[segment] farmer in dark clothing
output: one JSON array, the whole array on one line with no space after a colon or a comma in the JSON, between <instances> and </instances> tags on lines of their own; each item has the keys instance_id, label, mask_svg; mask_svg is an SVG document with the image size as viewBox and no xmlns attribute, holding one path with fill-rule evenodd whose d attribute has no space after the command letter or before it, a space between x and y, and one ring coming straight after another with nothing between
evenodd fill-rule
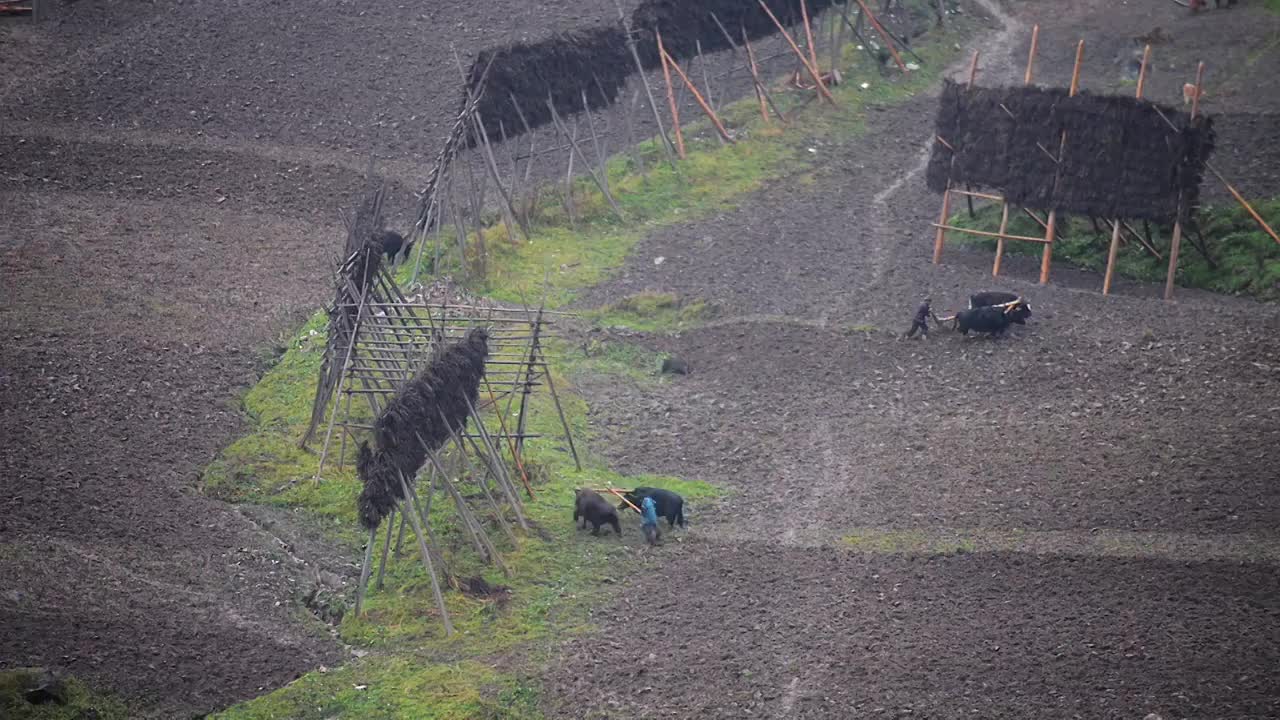
<instances>
[{"instance_id":1,"label":"farmer in dark clothing","mask_svg":"<svg viewBox=\"0 0 1280 720\"><path fill-rule=\"evenodd\" d=\"M642 515L642 528L646 539L650 545L657 545L660 535L660 531L658 527L658 522L656 504L652 497L646 496L643 500L641 505Z\"/></svg>"},{"instance_id":2,"label":"farmer in dark clothing","mask_svg":"<svg viewBox=\"0 0 1280 720\"><path fill-rule=\"evenodd\" d=\"M905 337L910 338L914 336L918 329L921 333L922 338L927 339L928 331L928 318L932 317L935 322L939 322L936 316L931 309L931 298L926 297L916 311L910 330L906 333Z\"/></svg>"}]
</instances>

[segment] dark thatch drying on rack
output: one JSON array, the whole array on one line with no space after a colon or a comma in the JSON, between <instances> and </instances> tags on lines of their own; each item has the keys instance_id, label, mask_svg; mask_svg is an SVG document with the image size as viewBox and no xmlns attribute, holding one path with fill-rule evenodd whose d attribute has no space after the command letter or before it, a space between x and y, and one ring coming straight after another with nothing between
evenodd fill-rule
<instances>
[{"instance_id":1,"label":"dark thatch drying on rack","mask_svg":"<svg viewBox=\"0 0 1280 720\"><path fill-rule=\"evenodd\" d=\"M1176 216L1180 194L1187 209L1197 207L1203 173L1214 144L1213 119L1204 116L1193 122L1188 114L1133 98L1082 93L1071 98L1065 88L969 88L947 81L941 96L936 131L953 149L936 142L928 169L928 187L941 193L949 181L998 191L1017 206L1109 218L1133 218L1166 221ZM1060 166L1055 160L1064 130L1068 136ZM1161 113L1178 128L1174 130L1161 118Z\"/></svg>"},{"instance_id":2,"label":"dark thatch drying on rack","mask_svg":"<svg viewBox=\"0 0 1280 720\"><path fill-rule=\"evenodd\" d=\"M471 407L476 405L488 355L488 332L481 328L472 328L464 338L443 351L423 370L403 386L389 402L374 424L375 450L370 451L362 444L357 462L357 470L364 485L358 504L361 521L368 530L376 527L398 499L399 472L407 478L414 477L427 458L428 449L434 452L450 440L453 433L461 433L465 428Z\"/></svg>"},{"instance_id":3,"label":"dark thatch drying on rack","mask_svg":"<svg viewBox=\"0 0 1280 720\"><path fill-rule=\"evenodd\" d=\"M562 34L534 43L521 43L481 51L471 66L467 86L469 92L475 93L480 79L492 56L493 60L482 99L477 108L486 131L492 141L500 138L499 122L503 126L508 137L523 133L525 121L531 129L552 123L552 115L546 103L551 98L559 114L565 116L582 111L582 92L586 92L588 104L594 110L607 107L614 101L634 68L621 29L609 26ZM470 145L477 140L472 132L468 136ZM513 96L519 105L519 112L512 102Z\"/></svg>"},{"instance_id":4,"label":"dark thatch drying on rack","mask_svg":"<svg viewBox=\"0 0 1280 720\"><path fill-rule=\"evenodd\" d=\"M403 497L403 491L396 468L384 452L371 450L367 441L363 441L359 447L356 464L357 472L363 483L363 488L358 498L357 506L360 523L367 530L375 529Z\"/></svg>"},{"instance_id":5,"label":"dark thatch drying on rack","mask_svg":"<svg viewBox=\"0 0 1280 720\"><path fill-rule=\"evenodd\" d=\"M626 81L636 70L623 28L612 24L555 36L533 43L519 43L481 51L468 72L467 91L475 93L485 68L493 57L485 92L478 107L486 133L492 141L500 139L499 122L509 138L523 133L526 120L531 129L553 122L545 101L551 96L557 112L565 117L582 111L582 94L585 90L592 111L613 104ZM713 12L738 43L743 28L753 40L777 33L777 28L755 0L647 0L635 9L630 21L641 63L649 70L660 66L655 37L660 30L666 51L679 61L697 56L699 41L705 54L731 48L712 16ZM782 24L791 25L801 22L800 0L767 0L767 5ZM807 5L811 17L835 4L833 0L810 0ZM469 147L479 139L468 132ZM514 96L525 119L511 102Z\"/></svg>"},{"instance_id":6,"label":"dark thatch drying on rack","mask_svg":"<svg viewBox=\"0 0 1280 720\"><path fill-rule=\"evenodd\" d=\"M633 13L631 23L644 67L652 69L660 66L656 45L656 30L661 32L665 49L674 59L681 60L697 57L699 41L704 52L726 50L731 47L714 20L719 20L734 37L734 43L741 43L741 32L744 28L752 40L777 33L777 27L755 0L645 0ZM792 26L803 21L799 0L767 0L766 4L781 23ZM811 19L818 13L835 4L832 0L809 0L807 6Z\"/></svg>"}]
</instances>

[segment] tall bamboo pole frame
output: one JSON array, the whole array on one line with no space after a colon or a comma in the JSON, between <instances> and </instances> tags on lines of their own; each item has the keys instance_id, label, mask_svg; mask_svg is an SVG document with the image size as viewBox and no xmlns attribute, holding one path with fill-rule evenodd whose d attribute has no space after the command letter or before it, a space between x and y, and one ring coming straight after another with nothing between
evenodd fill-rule
<instances>
[{"instance_id":1,"label":"tall bamboo pole frame","mask_svg":"<svg viewBox=\"0 0 1280 720\"><path fill-rule=\"evenodd\" d=\"M1183 197L1180 192L1171 240L1168 268L1163 297L1167 302L1173 298L1175 278L1178 264L1183 225L1183 217L1186 211L1183 201ZM1199 105L1205 68L1204 62L1198 62L1195 89L1190 116L1192 123L1198 118Z\"/></svg>"},{"instance_id":2,"label":"tall bamboo pole frame","mask_svg":"<svg viewBox=\"0 0 1280 720\"><path fill-rule=\"evenodd\" d=\"M1039 282L1042 286L1049 282L1053 246L1056 234L1057 211L1052 207L1049 212L1045 237L1045 242L1042 252ZM1078 93L1082 61L1085 47L1084 38L1078 41L1069 93L1069 97L1073 97ZM1055 176L1054 191L1055 196L1062 174L1062 168L1061 164L1064 157L1067 140L1067 132L1062 130L1058 154L1056 160L1058 164Z\"/></svg>"},{"instance_id":3,"label":"tall bamboo pole frame","mask_svg":"<svg viewBox=\"0 0 1280 720\"><path fill-rule=\"evenodd\" d=\"M1112 223L1112 233L1110 241L1102 291L1103 295L1110 295L1114 274L1115 265L1121 236L1121 219L1117 218ZM1139 100L1143 98L1146 76L1151 54L1151 44L1146 44L1144 49L1136 85L1135 97Z\"/></svg>"}]
</instances>

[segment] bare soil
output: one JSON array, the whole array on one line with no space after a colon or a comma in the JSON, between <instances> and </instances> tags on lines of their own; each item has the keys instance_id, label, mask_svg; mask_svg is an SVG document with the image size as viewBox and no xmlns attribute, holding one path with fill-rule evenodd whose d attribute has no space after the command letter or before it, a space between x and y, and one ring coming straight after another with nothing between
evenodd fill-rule
<instances>
[{"instance_id":1,"label":"bare soil","mask_svg":"<svg viewBox=\"0 0 1280 720\"><path fill-rule=\"evenodd\" d=\"M715 218L648 237L620 275L590 293L585 305L603 304L643 289L708 300L720 314L701 328L640 341L687 360L693 373L655 384L584 378L601 449L620 469L709 479L734 491L726 501L689 509L691 530L675 533L634 568L619 599L596 614L602 634L566 642L549 681L548 712L561 717L1071 717L1260 718L1280 715L1279 636L1280 543L1274 466L1280 458L1280 312L1273 306L1180 289L1176 303L1160 302L1158 287L1126 282L1104 299L1099 276L1056 266L1050 286L1035 285L1038 263L1016 260L999 281L990 278L991 254L948 247L941 267L929 264L939 199L924 188L921 162L932 134L931 97L870 114L870 132L845 147L818 149L830 162L816 184L777 183ZM1030 23L1042 23L1038 78L1049 84L1068 80L1077 38L1086 39L1085 86L1116 68L1111 56L1157 24L1182 40L1158 48L1162 71L1152 93L1180 93L1181 79L1165 67L1192 68L1199 52L1228 32L1237 44L1224 53L1242 57L1273 39L1247 30L1277 22L1254 6L1189 20L1173 4L1025 3L1013 6L1000 31L981 38L986 82L1017 82L1024 67ZM964 307L970 292L997 287L1022 292L1034 306L1030 323L995 341L936 329L928 341L900 340L921 297L931 293L938 313ZM1221 99L1217 111L1244 107L1253 115L1225 115L1218 165L1232 180L1269 196L1280 191L1272 166L1253 166L1233 144L1280 96Z\"/></svg>"},{"instance_id":2,"label":"bare soil","mask_svg":"<svg viewBox=\"0 0 1280 720\"><path fill-rule=\"evenodd\" d=\"M1277 637L1276 506L1278 321L1275 308L1184 291L1173 306L1153 301L1154 288L1124 283L1119 297L1101 299L1096 276L1057 269L1049 289L1032 286L1033 268L1013 258L1006 286L1026 291L1036 308L1032 324L997 342L942 336L909 345L893 338L921 293L931 291L942 310L989 283L989 257L949 248L943 267L928 266L928 225L938 207L919 174L933 114L930 97L871 114L871 135L845 147L818 149L832 162L814 187L772 186L731 213L646 240L625 272L591 297L597 303L640 289L667 289L714 301L724 313L710 328L645 342L690 357L695 374L655 388L587 384L605 450L620 467L708 478L738 491L726 505L694 509L694 530L651 555L601 621L642 631L570 642L549 678L547 709L555 715L841 716L876 713L1025 715L1241 717L1277 715ZM464 62L482 45L613 19L612 1L401 5L248 1L224 4L78 0L45 26L0 22L4 59L27 69L0 79L0 475L6 480L0 503L0 667L44 664L123 692L145 716L200 714L260 693L344 655L322 624L295 611L317 568L351 579L356 558L291 514L229 506L200 496L196 474L241 429L235 395L254 380L276 337L325 300L329 257L342 242L336 210L353 206L370 152L393 183L393 211L401 223L458 103L453 43ZM1207 110L1225 113L1218 165L1248 194L1276 193L1274 61L1275 18L1251 4L1191 21L1171 4L1061 3L1019 2L1014 22L1043 22L1041 81L1065 83L1077 36L1088 38L1086 85L1122 76L1134 35L1161 25L1173 35L1151 93L1172 102L1203 51L1238 71L1215 92L1212 68ZM839 537L858 527L1042 532L1044 552L1008 551L913 558L847 549ZM1099 527L1165 543L1165 549L1090 556L1075 541ZM986 51L991 77L1020 78L1022 30ZM1209 538L1233 561L1176 556L1186 538ZM605 139L615 149L627 135L618 110L601 118ZM651 133L638 108L635 133Z\"/></svg>"}]
</instances>

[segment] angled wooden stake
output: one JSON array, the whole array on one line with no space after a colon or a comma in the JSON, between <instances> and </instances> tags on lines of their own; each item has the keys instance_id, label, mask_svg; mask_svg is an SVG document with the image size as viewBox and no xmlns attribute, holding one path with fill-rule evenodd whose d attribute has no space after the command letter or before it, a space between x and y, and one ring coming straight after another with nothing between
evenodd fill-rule
<instances>
[{"instance_id":1,"label":"angled wooden stake","mask_svg":"<svg viewBox=\"0 0 1280 720\"><path fill-rule=\"evenodd\" d=\"M1112 285L1116 259L1121 237L1121 219L1117 218L1113 221L1112 232L1104 278L1104 282L1102 291L1103 295L1109 295ZM1145 45L1137 81L1136 98L1141 99L1144 91L1146 75L1151 53L1151 44Z\"/></svg>"},{"instance_id":2,"label":"angled wooden stake","mask_svg":"<svg viewBox=\"0 0 1280 720\"><path fill-rule=\"evenodd\" d=\"M644 67L639 55L628 17L623 10L620 0L615 0L615 6L627 37L627 45L636 65L637 73L645 90L646 96L662 141L662 146L674 171L676 168L673 144L668 136L657 107L653 92L648 82Z\"/></svg>"},{"instance_id":3,"label":"angled wooden stake","mask_svg":"<svg viewBox=\"0 0 1280 720\"><path fill-rule=\"evenodd\" d=\"M1049 282L1053 246L1057 226L1056 209L1051 209L1049 213L1045 238L1046 242L1043 249L1039 283L1043 285ZM1081 67L1085 45L1085 41L1081 39L1078 43L1071 83L1069 91L1069 96L1073 97L1078 93ZM1057 157L1058 167L1053 189L1055 195L1060 181L1062 169L1061 164L1064 157L1067 134L1065 130L1061 134L1059 150Z\"/></svg>"},{"instance_id":4,"label":"angled wooden stake","mask_svg":"<svg viewBox=\"0 0 1280 720\"><path fill-rule=\"evenodd\" d=\"M362 613L364 598L370 574L373 549L377 536L377 529L375 526L369 533L366 545L359 582L354 610L356 617L360 617Z\"/></svg>"},{"instance_id":5,"label":"angled wooden stake","mask_svg":"<svg viewBox=\"0 0 1280 720\"><path fill-rule=\"evenodd\" d=\"M606 183L600 178L595 169L582 152L578 145L576 135L570 137L571 154L576 154L582 162L590 176L619 219L625 219L624 215L610 192ZM547 101L554 122L563 129L563 122L560 118L550 97ZM569 132L565 131L567 137Z\"/></svg>"},{"instance_id":6,"label":"angled wooden stake","mask_svg":"<svg viewBox=\"0 0 1280 720\"><path fill-rule=\"evenodd\" d=\"M391 539L395 529L394 524L397 511L393 508L386 518L386 534L381 554L378 573L375 583L375 590L381 590L382 589L391 543Z\"/></svg>"},{"instance_id":7,"label":"angled wooden stake","mask_svg":"<svg viewBox=\"0 0 1280 720\"><path fill-rule=\"evenodd\" d=\"M820 66L818 58L806 0L800 0L802 19L804 26L809 53L811 66L816 69L820 70Z\"/></svg>"},{"instance_id":8,"label":"angled wooden stake","mask_svg":"<svg viewBox=\"0 0 1280 720\"><path fill-rule=\"evenodd\" d=\"M821 96L833 106L837 104L834 98L828 90L822 80L817 68L810 64L804 53L769 8L763 0L759 0L759 4L766 13L795 53L814 81Z\"/></svg>"},{"instance_id":9,"label":"angled wooden stake","mask_svg":"<svg viewBox=\"0 0 1280 720\"><path fill-rule=\"evenodd\" d=\"M664 58L677 73L685 85L690 91L698 104L713 124L722 140L728 143L733 143L734 141L714 111L684 72L664 50L660 50Z\"/></svg>"},{"instance_id":10,"label":"angled wooden stake","mask_svg":"<svg viewBox=\"0 0 1280 720\"><path fill-rule=\"evenodd\" d=\"M1172 233L1169 255L1169 262L1164 293L1164 300L1171 300L1174 293L1174 284L1179 258L1180 247L1183 230L1183 216L1186 210L1183 201L1183 196L1180 192L1176 212L1176 217ZM1190 116L1192 123L1196 120L1198 113L1198 106L1203 84L1203 78L1205 66L1204 62L1199 62L1197 70L1195 90Z\"/></svg>"},{"instance_id":11,"label":"angled wooden stake","mask_svg":"<svg viewBox=\"0 0 1280 720\"><path fill-rule=\"evenodd\" d=\"M892 38L888 35L875 16L866 5L863 0L856 0L863 13L872 26L880 36L886 47L889 51L895 62L904 73L909 74L909 70L898 54Z\"/></svg>"},{"instance_id":12,"label":"angled wooden stake","mask_svg":"<svg viewBox=\"0 0 1280 720\"><path fill-rule=\"evenodd\" d=\"M677 154L681 159L685 159L686 155L677 105L666 52L663 47L661 32L656 32L656 40L663 71L664 79L666 85L668 102L672 118L673 133L675 137L675 146Z\"/></svg>"},{"instance_id":13,"label":"angled wooden stake","mask_svg":"<svg viewBox=\"0 0 1280 720\"><path fill-rule=\"evenodd\" d=\"M401 510L402 514L409 516L419 547L424 566L430 578L433 595L444 626L446 636L450 636L455 632L447 610L436 573L419 518L417 505L410 485L406 480L403 474L398 471L402 492L404 496Z\"/></svg>"}]
</instances>

